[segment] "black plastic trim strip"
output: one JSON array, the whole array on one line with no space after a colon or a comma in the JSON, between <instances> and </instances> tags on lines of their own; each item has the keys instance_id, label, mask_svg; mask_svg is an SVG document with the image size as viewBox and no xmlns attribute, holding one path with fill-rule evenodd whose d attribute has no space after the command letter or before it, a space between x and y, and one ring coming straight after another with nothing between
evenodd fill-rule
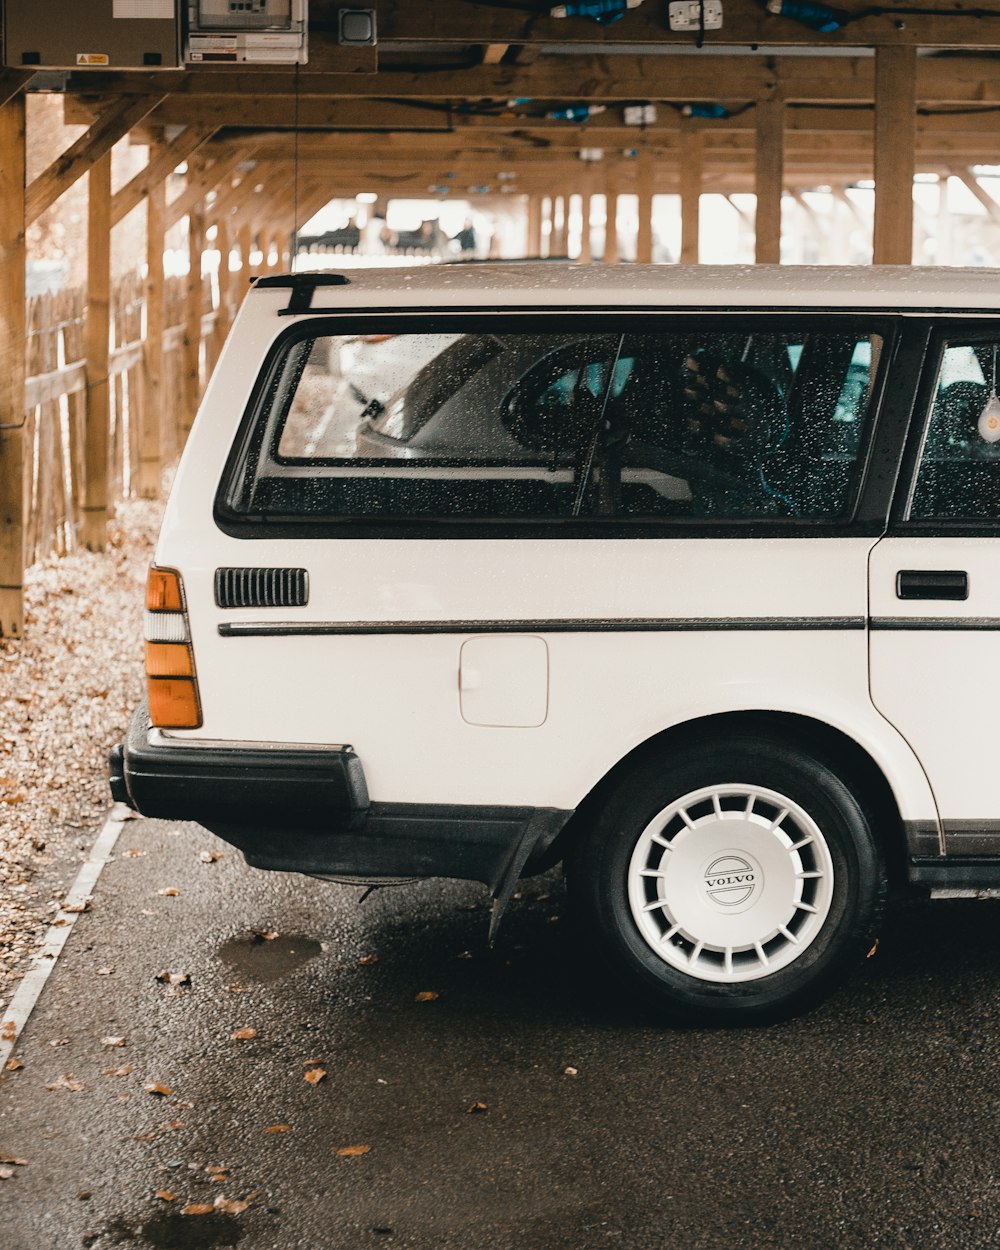
<instances>
[{"instance_id":1,"label":"black plastic trim strip","mask_svg":"<svg viewBox=\"0 0 1000 1250\"><path fill-rule=\"evenodd\" d=\"M987 888L1000 886L1000 856L912 856L908 868L908 876L911 883L940 888Z\"/></svg>"},{"instance_id":2,"label":"black plastic trim strip","mask_svg":"<svg viewBox=\"0 0 1000 1250\"><path fill-rule=\"evenodd\" d=\"M874 631L961 631L980 632L1000 629L1000 618L988 617L873 617L870 622L870 629Z\"/></svg>"},{"instance_id":3,"label":"black plastic trim strip","mask_svg":"<svg viewBox=\"0 0 1000 1250\"><path fill-rule=\"evenodd\" d=\"M495 633L553 633L755 631L863 631L866 625L865 617L774 617L768 618L667 618L485 620L421 621L283 622L226 622L218 625L218 633L224 637L331 635L466 634Z\"/></svg>"}]
</instances>

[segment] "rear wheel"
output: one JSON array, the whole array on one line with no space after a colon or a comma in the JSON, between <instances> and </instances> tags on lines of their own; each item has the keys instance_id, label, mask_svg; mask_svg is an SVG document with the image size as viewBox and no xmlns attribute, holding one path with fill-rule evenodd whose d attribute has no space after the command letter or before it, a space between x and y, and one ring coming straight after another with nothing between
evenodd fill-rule
<instances>
[{"instance_id":1,"label":"rear wheel","mask_svg":"<svg viewBox=\"0 0 1000 1250\"><path fill-rule=\"evenodd\" d=\"M818 1000L871 944L884 897L884 868L865 811L839 775L823 760L777 739L739 738L716 744L697 744L660 758L648 757L621 779L569 864L572 895L580 918L618 972L676 1019L719 1023L761 1022L790 1014Z\"/></svg>"}]
</instances>

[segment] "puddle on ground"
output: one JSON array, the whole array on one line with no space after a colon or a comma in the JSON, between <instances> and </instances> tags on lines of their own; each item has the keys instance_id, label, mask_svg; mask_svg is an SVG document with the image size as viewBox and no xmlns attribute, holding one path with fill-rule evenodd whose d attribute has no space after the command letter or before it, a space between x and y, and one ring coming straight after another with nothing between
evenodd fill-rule
<instances>
[{"instance_id":1,"label":"puddle on ground","mask_svg":"<svg viewBox=\"0 0 1000 1250\"><path fill-rule=\"evenodd\" d=\"M255 934L230 938L219 947L218 955L243 979L266 983L279 980L322 953L322 946L319 941L300 935L281 934L266 940Z\"/></svg>"},{"instance_id":2,"label":"puddle on ground","mask_svg":"<svg viewBox=\"0 0 1000 1250\"><path fill-rule=\"evenodd\" d=\"M137 1230L126 1220L116 1219L106 1226L103 1235L97 1234L92 1238L83 1238L84 1245L107 1239L114 1245L148 1247L152 1250L211 1250L216 1247L235 1247L241 1239L243 1231L237 1218L230 1214L217 1212L202 1216L184 1216L178 1211L163 1211L144 1222Z\"/></svg>"}]
</instances>

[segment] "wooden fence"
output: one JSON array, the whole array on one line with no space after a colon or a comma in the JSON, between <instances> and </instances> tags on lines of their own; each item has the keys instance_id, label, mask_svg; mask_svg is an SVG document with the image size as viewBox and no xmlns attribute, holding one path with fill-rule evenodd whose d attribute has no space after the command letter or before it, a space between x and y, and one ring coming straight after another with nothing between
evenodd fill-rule
<instances>
[{"instance_id":1,"label":"wooden fence","mask_svg":"<svg viewBox=\"0 0 1000 1250\"><path fill-rule=\"evenodd\" d=\"M25 559L27 565L52 553L66 554L78 548L87 489L85 448L87 371L84 345L85 293L79 289L34 296L27 304L27 369L24 441ZM108 504L136 493L143 436L155 442L157 463L165 467L177 457L193 415L187 379L189 349L185 327L187 279L167 279L164 294L166 330L162 337L162 362L157 411L151 411L145 356L145 290L138 273L117 281L112 290L109 365L109 432ZM199 391L214 365L217 338L210 280L202 283L202 304Z\"/></svg>"}]
</instances>

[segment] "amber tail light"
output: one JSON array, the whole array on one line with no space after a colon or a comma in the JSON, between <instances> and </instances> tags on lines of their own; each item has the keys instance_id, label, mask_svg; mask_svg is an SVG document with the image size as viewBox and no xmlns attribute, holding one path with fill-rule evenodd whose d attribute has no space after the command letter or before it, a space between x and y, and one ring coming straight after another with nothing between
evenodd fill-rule
<instances>
[{"instance_id":1,"label":"amber tail light","mask_svg":"<svg viewBox=\"0 0 1000 1250\"><path fill-rule=\"evenodd\" d=\"M146 678L150 717L153 725L160 728L198 728L202 723L202 713L182 579L175 570L152 567L148 574L144 630Z\"/></svg>"}]
</instances>

